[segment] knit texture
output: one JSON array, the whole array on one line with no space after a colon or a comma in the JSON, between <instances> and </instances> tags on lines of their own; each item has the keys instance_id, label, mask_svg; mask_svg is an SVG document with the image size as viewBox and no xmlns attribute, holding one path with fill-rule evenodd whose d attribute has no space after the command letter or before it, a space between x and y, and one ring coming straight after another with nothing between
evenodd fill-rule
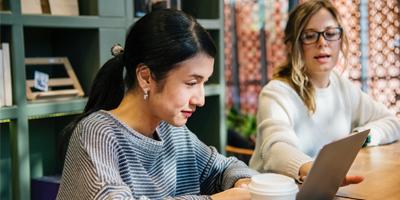
<instances>
[{"instance_id":1,"label":"knit texture","mask_svg":"<svg viewBox=\"0 0 400 200\"><path fill-rule=\"evenodd\" d=\"M67 153L59 192L57 199L168 199L172 198L181 199L209 199L209 195L232 187L237 180L241 178L250 177L257 172L250 169L242 162L234 158L227 158L217 152L215 148L207 146L200 141L187 127L176 127L163 122L155 129L161 140L154 140L143 135L130 128L106 111L99 111L83 119L76 127L70 141Z\"/></svg>"},{"instance_id":2,"label":"knit texture","mask_svg":"<svg viewBox=\"0 0 400 200\"><path fill-rule=\"evenodd\" d=\"M259 103L257 117L257 138L255 152L250 161L250 167L262 172L272 172L281 173L292 177L297 178L300 166L305 163L313 160L323 146L331 142L344 137L355 130L362 131L360 130L371 129L371 142L367 145L378 145L392 142L396 140L400 137L400 123L394 114L389 112L385 106L374 101L373 99L356 87L348 80L342 77L335 71L331 73L329 86L327 88L317 89L315 94L316 106L316 110L314 114L309 113L305 105L294 89L284 82L276 80L270 81L262 90L259 97Z\"/></svg>"}]
</instances>

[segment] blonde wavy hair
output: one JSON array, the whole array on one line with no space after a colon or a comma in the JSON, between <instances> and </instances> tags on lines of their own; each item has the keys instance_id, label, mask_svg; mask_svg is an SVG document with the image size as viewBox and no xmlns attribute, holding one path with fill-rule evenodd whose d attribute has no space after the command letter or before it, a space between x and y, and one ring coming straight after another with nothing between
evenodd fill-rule
<instances>
[{"instance_id":1,"label":"blonde wavy hair","mask_svg":"<svg viewBox=\"0 0 400 200\"><path fill-rule=\"evenodd\" d=\"M303 55L302 43L300 39L302 33L311 17L321 9L325 9L329 11L335 19L339 26L343 27L338 11L329 0L309 0L296 7L290 14L285 30L285 43L287 47L287 60L281 65L276 68L273 75L273 79L281 80L288 83L297 93L301 98L308 109L309 113L315 113L316 108L315 97L315 90L312 84L308 79L305 73L306 72L306 68ZM341 41L340 49L345 59L347 58L348 50L348 41L344 29L343 31Z\"/></svg>"}]
</instances>

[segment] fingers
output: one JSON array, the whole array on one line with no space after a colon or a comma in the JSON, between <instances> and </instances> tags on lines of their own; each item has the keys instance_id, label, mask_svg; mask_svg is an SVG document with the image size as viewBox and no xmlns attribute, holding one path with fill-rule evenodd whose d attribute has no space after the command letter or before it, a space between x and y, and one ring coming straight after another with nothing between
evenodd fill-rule
<instances>
[{"instance_id":1,"label":"fingers","mask_svg":"<svg viewBox=\"0 0 400 200\"><path fill-rule=\"evenodd\" d=\"M307 175L311 168L313 164L313 162L311 161L306 163L305 163L300 167L299 172L299 177L303 177Z\"/></svg>"},{"instance_id":2,"label":"fingers","mask_svg":"<svg viewBox=\"0 0 400 200\"><path fill-rule=\"evenodd\" d=\"M250 200L251 198L250 192L246 189L240 188L232 188L213 195L211 197L212 200Z\"/></svg>"},{"instance_id":3,"label":"fingers","mask_svg":"<svg viewBox=\"0 0 400 200\"><path fill-rule=\"evenodd\" d=\"M242 178L244 179L239 179L234 185L234 187L243 188L247 188L247 186L251 181L251 179L249 178Z\"/></svg>"},{"instance_id":4,"label":"fingers","mask_svg":"<svg viewBox=\"0 0 400 200\"><path fill-rule=\"evenodd\" d=\"M341 186L344 186L352 184L357 184L363 181L364 179L364 177L360 176L346 176L344 180L343 181Z\"/></svg>"}]
</instances>

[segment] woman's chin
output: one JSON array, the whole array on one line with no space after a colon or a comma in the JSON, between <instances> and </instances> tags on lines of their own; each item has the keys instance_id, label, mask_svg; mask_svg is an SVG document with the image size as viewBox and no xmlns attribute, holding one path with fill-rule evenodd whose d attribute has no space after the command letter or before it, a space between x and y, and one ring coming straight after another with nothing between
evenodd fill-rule
<instances>
[{"instance_id":1,"label":"woman's chin","mask_svg":"<svg viewBox=\"0 0 400 200\"><path fill-rule=\"evenodd\" d=\"M176 127L180 127L184 126L187 122L187 119L179 119L181 120L177 120L169 121L168 123Z\"/></svg>"}]
</instances>

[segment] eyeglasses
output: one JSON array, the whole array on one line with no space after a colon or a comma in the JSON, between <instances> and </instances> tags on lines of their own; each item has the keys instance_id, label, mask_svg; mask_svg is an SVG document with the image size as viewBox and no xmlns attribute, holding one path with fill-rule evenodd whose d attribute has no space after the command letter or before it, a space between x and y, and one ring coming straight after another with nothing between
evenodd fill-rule
<instances>
[{"instance_id":1,"label":"eyeglasses","mask_svg":"<svg viewBox=\"0 0 400 200\"><path fill-rule=\"evenodd\" d=\"M303 44L311 44L316 43L319 39L321 34L323 36L325 40L330 41L336 41L340 39L341 39L343 30L341 27L337 27L335 28L329 28L321 32L315 31L306 31L302 33L300 38Z\"/></svg>"}]
</instances>

